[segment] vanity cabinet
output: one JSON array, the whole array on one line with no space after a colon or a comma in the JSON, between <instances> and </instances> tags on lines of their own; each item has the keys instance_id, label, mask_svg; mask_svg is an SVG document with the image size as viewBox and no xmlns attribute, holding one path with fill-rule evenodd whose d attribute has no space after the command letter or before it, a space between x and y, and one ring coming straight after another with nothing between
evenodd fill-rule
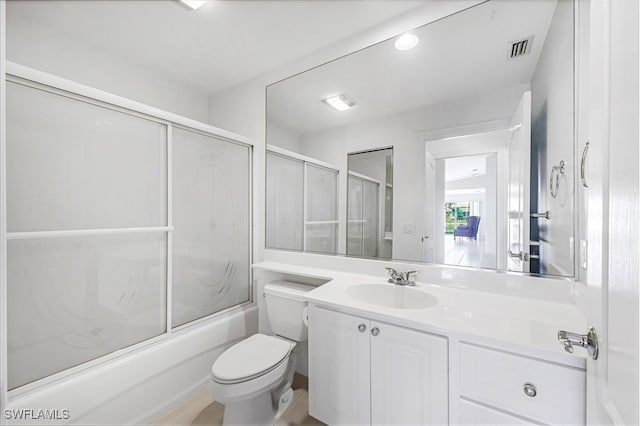
<instances>
[{"instance_id":1,"label":"vanity cabinet","mask_svg":"<svg viewBox=\"0 0 640 426\"><path fill-rule=\"evenodd\" d=\"M365 317L336 312L312 304L309 316L309 393L310 415L328 424L448 424L448 343L445 337L417 331L369 319Z\"/></svg>"},{"instance_id":2,"label":"vanity cabinet","mask_svg":"<svg viewBox=\"0 0 640 426\"><path fill-rule=\"evenodd\" d=\"M462 342L459 346L459 391L458 412L460 424L548 424L585 425L586 377L584 370L476 345Z\"/></svg>"}]
</instances>

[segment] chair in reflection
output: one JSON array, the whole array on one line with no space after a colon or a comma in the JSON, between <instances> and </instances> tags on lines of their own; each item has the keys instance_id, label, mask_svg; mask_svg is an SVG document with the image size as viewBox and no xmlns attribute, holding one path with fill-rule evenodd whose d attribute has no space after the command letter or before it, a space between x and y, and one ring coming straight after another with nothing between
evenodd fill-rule
<instances>
[{"instance_id":1,"label":"chair in reflection","mask_svg":"<svg viewBox=\"0 0 640 426\"><path fill-rule=\"evenodd\" d=\"M459 225L454 231L454 238L459 237L467 237L471 239L477 239L477 235L479 224L481 217L477 216L470 216L465 220L467 221L466 225Z\"/></svg>"}]
</instances>

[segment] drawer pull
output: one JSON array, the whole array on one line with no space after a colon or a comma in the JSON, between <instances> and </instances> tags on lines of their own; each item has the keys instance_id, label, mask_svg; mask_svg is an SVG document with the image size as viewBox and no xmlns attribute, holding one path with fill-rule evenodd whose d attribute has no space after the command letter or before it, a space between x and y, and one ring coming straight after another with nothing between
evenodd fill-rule
<instances>
[{"instance_id":1,"label":"drawer pull","mask_svg":"<svg viewBox=\"0 0 640 426\"><path fill-rule=\"evenodd\" d=\"M358 331L361 332L361 333L366 331L366 325L364 324L359 324L358 327Z\"/></svg>"},{"instance_id":2,"label":"drawer pull","mask_svg":"<svg viewBox=\"0 0 640 426\"><path fill-rule=\"evenodd\" d=\"M371 329L371 334L374 336L378 336L380 332L379 328L377 327L375 327Z\"/></svg>"},{"instance_id":3,"label":"drawer pull","mask_svg":"<svg viewBox=\"0 0 640 426\"><path fill-rule=\"evenodd\" d=\"M524 388L524 393L529 397L535 397L537 394L537 390L535 386L535 385L529 383L525 383Z\"/></svg>"}]
</instances>

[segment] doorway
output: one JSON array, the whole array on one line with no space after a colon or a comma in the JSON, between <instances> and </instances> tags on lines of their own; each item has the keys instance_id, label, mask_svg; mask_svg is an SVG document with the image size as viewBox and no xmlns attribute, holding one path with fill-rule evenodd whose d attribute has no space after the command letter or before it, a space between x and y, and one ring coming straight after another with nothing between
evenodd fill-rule
<instances>
[{"instance_id":1,"label":"doorway","mask_svg":"<svg viewBox=\"0 0 640 426\"><path fill-rule=\"evenodd\" d=\"M446 158L439 161L439 166L443 168L444 181L437 190L442 196L444 209L439 213L444 216L444 227L439 232L444 234L444 243L441 247L444 264L450 265L489 268L496 268L496 236L497 222L496 218L497 182L497 153L485 154Z\"/></svg>"}]
</instances>

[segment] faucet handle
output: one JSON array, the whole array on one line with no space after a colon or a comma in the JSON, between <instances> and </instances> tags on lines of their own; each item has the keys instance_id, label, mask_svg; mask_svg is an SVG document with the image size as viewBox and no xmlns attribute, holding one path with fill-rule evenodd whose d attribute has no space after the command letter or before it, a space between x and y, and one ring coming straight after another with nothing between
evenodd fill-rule
<instances>
[{"instance_id":1,"label":"faucet handle","mask_svg":"<svg viewBox=\"0 0 640 426\"><path fill-rule=\"evenodd\" d=\"M390 277L395 278L398 276L398 272L393 268L389 267L385 267L385 268L389 273Z\"/></svg>"},{"instance_id":2,"label":"faucet handle","mask_svg":"<svg viewBox=\"0 0 640 426\"><path fill-rule=\"evenodd\" d=\"M417 271L409 271L405 273L406 277L406 281L411 285L415 285L415 279L419 272Z\"/></svg>"},{"instance_id":3,"label":"faucet handle","mask_svg":"<svg viewBox=\"0 0 640 426\"><path fill-rule=\"evenodd\" d=\"M389 277L388 282L394 284L396 284L400 279L401 281L402 277L401 273L398 273L394 268L386 267L385 268L389 273Z\"/></svg>"}]
</instances>

